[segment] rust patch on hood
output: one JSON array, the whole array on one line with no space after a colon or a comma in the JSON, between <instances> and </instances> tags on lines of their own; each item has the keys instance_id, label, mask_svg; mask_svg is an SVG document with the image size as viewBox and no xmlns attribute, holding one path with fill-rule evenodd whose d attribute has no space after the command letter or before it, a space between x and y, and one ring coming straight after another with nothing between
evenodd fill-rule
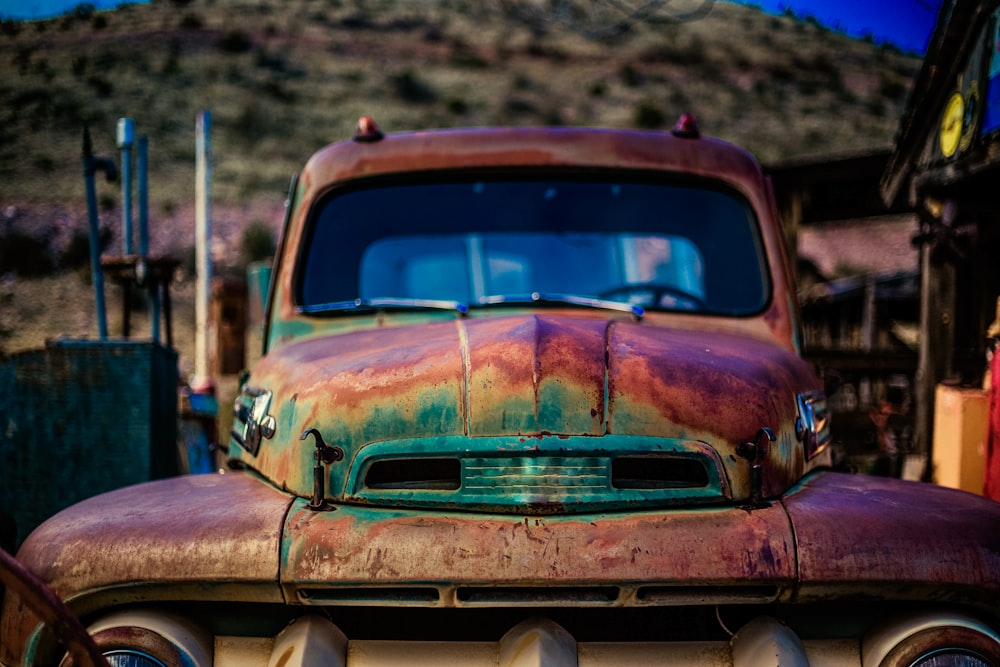
<instances>
[{"instance_id":1,"label":"rust patch on hood","mask_svg":"<svg viewBox=\"0 0 1000 667\"><path fill-rule=\"evenodd\" d=\"M474 436L519 433L529 434L600 435L605 429L606 331L613 325L606 320L537 315L526 317L488 319L467 323L468 357L469 434Z\"/></svg>"},{"instance_id":2,"label":"rust patch on hood","mask_svg":"<svg viewBox=\"0 0 1000 667\"><path fill-rule=\"evenodd\" d=\"M622 323L609 341L609 386L612 405L611 431L642 434L645 428L655 432L668 423L682 434L711 434L730 444L750 440L760 426L780 429L789 418L788 408L793 406L796 393L818 387L810 365L776 345L741 336L676 329L662 329Z\"/></svg>"},{"instance_id":3,"label":"rust patch on hood","mask_svg":"<svg viewBox=\"0 0 1000 667\"><path fill-rule=\"evenodd\" d=\"M781 505L749 513L739 509L611 515L578 518L501 517L483 515L433 514L343 507L332 513L316 513L300 508L290 515L286 530L286 547L283 551L282 581L291 596L299 587L378 586L420 583L433 586L470 585L531 586L558 582L563 585L614 585L624 583L742 585L765 582L787 588L793 581L796 567L791 529Z\"/></svg>"}]
</instances>

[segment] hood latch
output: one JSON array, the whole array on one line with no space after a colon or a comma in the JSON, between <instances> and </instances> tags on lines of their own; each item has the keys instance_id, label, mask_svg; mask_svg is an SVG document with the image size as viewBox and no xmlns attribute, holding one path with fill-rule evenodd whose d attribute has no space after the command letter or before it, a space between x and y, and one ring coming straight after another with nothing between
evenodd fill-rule
<instances>
[{"instance_id":1,"label":"hood latch","mask_svg":"<svg viewBox=\"0 0 1000 667\"><path fill-rule=\"evenodd\" d=\"M751 493L750 500L752 506L759 507L763 505L762 478L762 465L766 452L768 443L774 443L776 438L772 429L768 427L761 427L752 441L741 443L737 448L737 454L750 463L750 477Z\"/></svg>"},{"instance_id":2,"label":"hood latch","mask_svg":"<svg viewBox=\"0 0 1000 667\"><path fill-rule=\"evenodd\" d=\"M308 506L310 510L319 511L331 509L331 505L327 501L325 497L325 483L326 473L324 465L343 460L344 452L340 447L327 445L320 432L314 428L308 428L301 435L299 440L304 440L310 435L314 436L315 442L313 477L313 496Z\"/></svg>"}]
</instances>

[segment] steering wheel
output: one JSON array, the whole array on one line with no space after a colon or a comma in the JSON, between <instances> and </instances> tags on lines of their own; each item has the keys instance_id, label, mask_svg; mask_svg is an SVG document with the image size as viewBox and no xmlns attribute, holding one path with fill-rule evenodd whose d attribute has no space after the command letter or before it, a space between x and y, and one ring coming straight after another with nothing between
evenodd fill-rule
<instances>
[{"instance_id":1,"label":"steering wheel","mask_svg":"<svg viewBox=\"0 0 1000 667\"><path fill-rule=\"evenodd\" d=\"M7 594L14 593L21 597L30 609L51 629L66 648L76 667L108 667L108 663L92 638L80 622L61 599L40 579L26 568L5 550L0 549L0 582L6 589Z\"/></svg>"},{"instance_id":2,"label":"steering wheel","mask_svg":"<svg viewBox=\"0 0 1000 667\"><path fill-rule=\"evenodd\" d=\"M652 307L665 307L683 310L697 310L704 307L704 302L702 298L673 285L646 283L617 286L599 293L600 298L617 301L621 301L647 308ZM672 303L664 304L664 300L672 301Z\"/></svg>"}]
</instances>

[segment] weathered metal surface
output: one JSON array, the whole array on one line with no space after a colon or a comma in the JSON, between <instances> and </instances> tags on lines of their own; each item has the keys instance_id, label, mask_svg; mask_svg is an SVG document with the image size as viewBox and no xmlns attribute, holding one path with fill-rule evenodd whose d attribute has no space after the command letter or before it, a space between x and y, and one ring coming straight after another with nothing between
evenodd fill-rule
<instances>
[{"instance_id":1,"label":"weathered metal surface","mask_svg":"<svg viewBox=\"0 0 1000 667\"><path fill-rule=\"evenodd\" d=\"M283 599L277 586L279 542L282 522L290 496L243 472L173 478L130 487L91 498L61 512L37 529L24 543L17 558L66 601L75 614L83 615L110 602L166 599L175 600L216 599L279 602ZM38 622L17 600L7 595L0 620L0 661L20 665L19 653Z\"/></svg>"},{"instance_id":2,"label":"weathered metal surface","mask_svg":"<svg viewBox=\"0 0 1000 667\"><path fill-rule=\"evenodd\" d=\"M457 436L388 440L364 446L349 469L343 496L348 502L397 507L497 512L507 514L572 514L673 507L709 506L732 502L724 466L717 452L705 443L672 438L612 435L597 437L556 435L467 437ZM380 472L387 463L389 474L380 477Z\"/></svg>"},{"instance_id":3,"label":"weathered metal surface","mask_svg":"<svg viewBox=\"0 0 1000 667\"><path fill-rule=\"evenodd\" d=\"M780 505L750 512L739 509L639 513L577 517L504 517L342 507L333 512L319 513L308 510L299 500L288 517L282 551L281 581L290 600L298 599L302 589L332 590L330 598L336 599L337 588L370 587L377 596L377 587L413 585L437 588L439 598L429 603L436 606L460 605L454 587L608 586L679 585L683 589L704 586L743 588L764 585L775 586L775 597L789 590L795 579L794 539L788 519ZM642 604L636 601L613 596L603 604Z\"/></svg>"},{"instance_id":4,"label":"weathered metal surface","mask_svg":"<svg viewBox=\"0 0 1000 667\"><path fill-rule=\"evenodd\" d=\"M462 325L462 347L467 363L466 395L468 399L468 420L466 431L471 436L517 433L530 434L542 433L600 435L605 432L608 407L605 383L607 370L605 361L606 339L616 326L602 319L595 320L534 316L470 322Z\"/></svg>"},{"instance_id":5,"label":"weathered metal surface","mask_svg":"<svg viewBox=\"0 0 1000 667\"><path fill-rule=\"evenodd\" d=\"M402 327L341 334L335 340L311 339L273 351L257 366L250 384L273 392L271 407L276 423L275 436L264 441L256 457L236 446L230 454L244 460L275 483L305 497L313 493L313 450L298 437L307 429L316 427L327 441L344 449L344 461L330 465L326 488L338 499L367 445L394 439L438 438L442 436L598 436L607 433L704 442L718 452L735 500L749 498L748 463L736 455L737 446L766 426L780 435L764 455L764 495L777 495L801 477L806 465L803 446L795 437L796 393L817 388L809 366L783 348L743 336L653 327L627 320L608 320L601 316L530 315L424 324L418 330ZM562 445L538 442L536 455L558 454Z\"/></svg>"},{"instance_id":6,"label":"weathered metal surface","mask_svg":"<svg viewBox=\"0 0 1000 667\"><path fill-rule=\"evenodd\" d=\"M810 477L784 501L795 527L799 556L799 602L811 602L848 597L940 601L975 604L996 614L1000 597L1000 504L987 502L978 496L931 485L862 475L826 473Z\"/></svg>"},{"instance_id":7,"label":"weathered metal surface","mask_svg":"<svg viewBox=\"0 0 1000 667\"><path fill-rule=\"evenodd\" d=\"M763 492L766 497L782 493L808 469L802 445L795 436L795 393L817 387L811 368L794 355L774 345L742 336L636 326L619 326L609 341L609 387L612 407L609 431L651 435L662 430L686 438L704 441L716 448L724 459L736 499L749 499L749 464L736 454L740 443L753 440L761 427L769 427L777 436L777 441L766 449L763 472ZM811 464L828 463L827 456Z\"/></svg>"}]
</instances>

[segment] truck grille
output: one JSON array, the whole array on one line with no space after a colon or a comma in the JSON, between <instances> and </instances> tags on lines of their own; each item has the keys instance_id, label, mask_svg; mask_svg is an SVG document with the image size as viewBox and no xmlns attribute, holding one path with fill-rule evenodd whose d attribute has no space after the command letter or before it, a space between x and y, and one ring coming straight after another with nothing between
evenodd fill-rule
<instances>
[{"instance_id":1,"label":"truck grille","mask_svg":"<svg viewBox=\"0 0 1000 667\"><path fill-rule=\"evenodd\" d=\"M555 453L538 446L539 451L518 451L502 438L476 439L476 451L445 452L448 443L378 443L364 449L349 480L346 498L370 504L427 507L446 505L450 508L517 513L583 512L587 510L718 502L726 501L728 493L716 454L703 443L680 441L645 441L619 436L614 440L587 438L554 439L563 452ZM594 453L594 441L614 445ZM582 444L588 445L588 452L572 451ZM420 451L420 456L398 454L406 451ZM462 439L461 444L468 446L470 439Z\"/></svg>"}]
</instances>

